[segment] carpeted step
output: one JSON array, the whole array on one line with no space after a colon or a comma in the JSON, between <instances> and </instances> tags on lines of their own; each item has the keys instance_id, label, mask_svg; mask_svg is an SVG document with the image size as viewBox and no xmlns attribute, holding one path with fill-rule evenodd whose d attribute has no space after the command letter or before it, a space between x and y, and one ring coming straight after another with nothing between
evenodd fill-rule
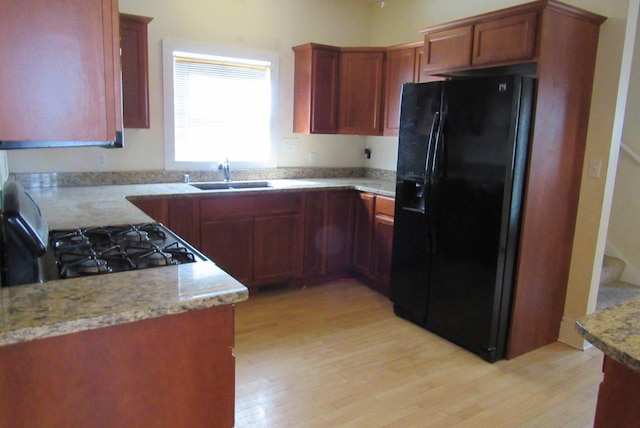
<instances>
[{"instance_id":1,"label":"carpeted step","mask_svg":"<svg viewBox=\"0 0 640 428\"><path fill-rule=\"evenodd\" d=\"M625 263L623 260L613 257L605 255L603 261L603 266L601 274L600 283L602 285L607 284L611 284L619 280L625 268Z\"/></svg>"},{"instance_id":2,"label":"carpeted step","mask_svg":"<svg viewBox=\"0 0 640 428\"><path fill-rule=\"evenodd\" d=\"M599 310L612 306L628 299L640 295L640 287L629 283L618 281L614 281L606 284L601 284L598 293L596 309Z\"/></svg>"}]
</instances>

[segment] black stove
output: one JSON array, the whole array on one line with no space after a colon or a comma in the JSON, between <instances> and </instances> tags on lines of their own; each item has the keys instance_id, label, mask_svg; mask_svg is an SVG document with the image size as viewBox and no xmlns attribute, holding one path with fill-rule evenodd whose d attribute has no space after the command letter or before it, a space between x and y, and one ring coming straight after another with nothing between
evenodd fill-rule
<instances>
[{"instance_id":1,"label":"black stove","mask_svg":"<svg viewBox=\"0 0 640 428\"><path fill-rule=\"evenodd\" d=\"M64 230L52 230L49 235L49 247L54 257L59 278L71 278L142 269L189 263L206 260L204 256L160 223L148 223L136 225L124 225Z\"/></svg>"},{"instance_id":2,"label":"black stove","mask_svg":"<svg viewBox=\"0 0 640 428\"><path fill-rule=\"evenodd\" d=\"M37 204L19 183L10 180L3 185L0 230L0 274L2 287L60 279L73 278L205 261L209 259L187 243L161 223L134 224L61 230L49 230L47 223Z\"/></svg>"}]
</instances>

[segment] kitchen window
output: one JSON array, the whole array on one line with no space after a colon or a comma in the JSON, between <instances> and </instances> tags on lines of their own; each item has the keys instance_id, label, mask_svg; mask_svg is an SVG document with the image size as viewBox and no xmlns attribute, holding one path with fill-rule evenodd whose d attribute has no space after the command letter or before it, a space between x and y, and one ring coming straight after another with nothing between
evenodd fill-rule
<instances>
[{"instance_id":1,"label":"kitchen window","mask_svg":"<svg viewBox=\"0 0 640 428\"><path fill-rule=\"evenodd\" d=\"M163 59L165 106L165 167L169 170L201 170L216 169L218 162L228 159L233 168L254 168L275 167L276 103L278 80L278 57L275 53L213 46L196 43L163 40Z\"/></svg>"}]
</instances>

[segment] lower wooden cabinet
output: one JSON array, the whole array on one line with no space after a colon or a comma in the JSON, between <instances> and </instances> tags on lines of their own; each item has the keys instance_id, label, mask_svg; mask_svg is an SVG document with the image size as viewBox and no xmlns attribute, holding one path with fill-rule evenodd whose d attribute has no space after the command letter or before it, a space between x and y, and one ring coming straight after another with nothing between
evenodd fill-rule
<instances>
[{"instance_id":1,"label":"lower wooden cabinet","mask_svg":"<svg viewBox=\"0 0 640 428\"><path fill-rule=\"evenodd\" d=\"M289 192L288 193L214 196L200 198L200 241L202 251L223 269L247 287L254 287L277 282L293 280L302 277L303 261L303 192Z\"/></svg>"},{"instance_id":2,"label":"lower wooden cabinet","mask_svg":"<svg viewBox=\"0 0 640 428\"><path fill-rule=\"evenodd\" d=\"M304 284L316 283L357 274L363 281L384 294L388 294L393 233L393 219L394 199L353 190L328 190L324 191L291 192L272 194L231 194L211 196L134 198L130 201L155 220L162 223L203 252L219 266L247 287L254 287L281 282L294 282L302 280Z\"/></svg>"},{"instance_id":3,"label":"lower wooden cabinet","mask_svg":"<svg viewBox=\"0 0 640 428\"><path fill-rule=\"evenodd\" d=\"M156 221L162 223L188 242L198 249L200 245L199 198L194 198L149 197L147 198L134 198L130 200L132 203Z\"/></svg>"},{"instance_id":4,"label":"lower wooden cabinet","mask_svg":"<svg viewBox=\"0 0 640 428\"><path fill-rule=\"evenodd\" d=\"M385 295L389 296L391 262L391 256L393 240L394 212L395 199L366 193L358 194L355 206L355 226L353 267L359 278L372 287Z\"/></svg>"},{"instance_id":5,"label":"lower wooden cabinet","mask_svg":"<svg viewBox=\"0 0 640 428\"><path fill-rule=\"evenodd\" d=\"M351 275L352 263L354 211L354 202L357 192L352 190L327 191L307 192L305 197L304 252L304 277L307 282L315 278L319 280Z\"/></svg>"},{"instance_id":6,"label":"lower wooden cabinet","mask_svg":"<svg viewBox=\"0 0 640 428\"><path fill-rule=\"evenodd\" d=\"M202 426L234 427L235 380L234 339L234 311L233 304L215 307L10 345L0 347L0 427L87 427L94 426L115 427Z\"/></svg>"},{"instance_id":7,"label":"lower wooden cabinet","mask_svg":"<svg viewBox=\"0 0 640 428\"><path fill-rule=\"evenodd\" d=\"M626 427L637 426L640 415L640 408L637 403L640 398L640 373L635 371L605 355L603 365L604 377L599 389L594 425L595 428L619 427Z\"/></svg>"},{"instance_id":8,"label":"lower wooden cabinet","mask_svg":"<svg viewBox=\"0 0 640 428\"><path fill-rule=\"evenodd\" d=\"M253 267L253 283L258 284L266 284L302 277L302 253L300 249L302 242L302 215L300 211L294 213L256 217L253 221L254 232L253 249L254 262Z\"/></svg>"},{"instance_id":9,"label":"lower wooden cabinet","mask_svg":"<svg viewBox=\"0 0 640 428\"><path fill-rule=\"evenodd\" d=\"M327 222L325 227L327 231L326 252L326 269L327 273L349 272L352 264L353 232L353 218L354 208L353 203L356 192L352 190L345 190L343 191L329 191L327 195Z\"/></svg>"},{"instance_id":10,"label":"lower wooden cabinet","mask_svg":"<svg viewBox=\"0 0 640 428\"><path fill-rule=\"evenodd\" d=\"M368 193L359 193L355 200L354 246L353 265L355 271L365 276L369 276L371 271L371 256L373 233L373 223L374 213L375 195Z\"/></svg>"},{"instance_id":11,"label":"lower wooden cabinet","mask_svg":"<svg viewBox=\"0 0 640 428\"><path fill-rule=\"evenodd\" d=\"M229 218L203 221L200 227L202 238L201 250L221 268L247 287L253 284L253 220L250 216L243 218Z\"/></svg>"},{"instance_id":12,"label":"lower wooden cabinet","mask_svg":"<svg viewBox=\"0 0 640 428\"><path fill-rule=\"evenodd\" d=\"M394 214L395 203L394 199L380 196L376 196L375 203L375 210L372 245L371 271L372 285L379 291L388 296L390 287L391 260L393 240Z\"/></svg>"}]
</instances>

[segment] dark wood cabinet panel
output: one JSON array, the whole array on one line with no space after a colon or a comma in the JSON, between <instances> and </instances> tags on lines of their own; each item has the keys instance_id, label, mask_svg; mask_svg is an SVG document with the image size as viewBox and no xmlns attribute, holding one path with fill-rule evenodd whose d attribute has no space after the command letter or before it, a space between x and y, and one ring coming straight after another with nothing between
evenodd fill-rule
<instances>
[{"instance_id":1,"label":"dark wood cabinet panel","mask_svg":"<svg viewBox=\"0 0 640 428\"><path fill-rule=\"evenodd\" d=\"M342 51L340 62L340 92L339 115L339 133L344 134L371 135L381 135L383 130L382 122L383 104L384 50L379 49L360 51L354 50Z\"/></svg>"},{"instance_id":2,"label":"dark wood cabinet panel","mask_svg":"<svg viewBox=\"0 0 640 428\"><path fill-rule=\"evenodd\" d=\"M537 11L524 14L502 18L476 24L474 28L472 65L495 64L527 60L533 61L536 53L537 17Z\"/></svg>"},{"instance_id":3,"label":"dark wood cabinet panel","mask_svg":"<svg viewBox=\"0 0 640 428\"><path fill-rule=\"evenodd\" d=\"M599 389L594 424L595 428L627 427L636 426L640 417L640 406L636 405L640 397L640 373L636 372L605 355L603 366L604 377Z\"/></svg>"},{"instance_id":4,"label":"dark wood cabinet panel","mask_svg":"<svg viewBox=\"0 0 640 428\"><path fill-rule=\"evenodd\" d=\"M469 66L471 62L473 28L470 24L456 28L432 32L423 30L424 38L424 50L425 50L422 67L424 71L432 72L438 70L452 68Z\"/></svg>"},{"instance_id":5,"label":"dark wood cabinet panel","mask_svg":"<svg viewBox=\"0 0 640 428\"><path fill-rule=\"evenodd\" d=\"M200 249L200 229L199 206L199 198L190 197L188 198L170 198L168 202L167 212L168 216L168 227L180 236L196 247Z\"/></svg>"},{"instance_id":6,"label":"dark wood cabinet panel","mask_svg":"<svg viewBox=\"0 0 640 428\"><path fill-rule=\"evenodd\" d=\"M248 288L253 285L253 252L254 248L253 241L253 218L230 218L211 221L203 221L200 226L201 232L200 249L220 267Z\"/></svg>"},{"instance_id":7,"label":"dark wood cabinet panel","mask_svg":"<svg viewBox=\"0 0 640 428\"><path fill-rule=\"evenodd\" d=\"M148 46L147 27L153 18L126 14L120 14L120 36L123 96L123 119L125 128L150 128L149 102L148 71Z\"/></svg>"},{"instance_id":8,"label":"dark wood cabinet panel","mask_svg":"<svg viewBox=\"0 0 640 428\"><path fill-rule=\"evenodd\" d=\"M375 195L367 193L359 193L355 199L355 214L354 237L354 250L353 265L355 270L359 273L366 276L370 275L371 265L371 257L373 233L373 223Z\"/></svg>"},{"instance_id":9,"label":"dark wood cabinet panel","mask_svg":"<svg viewBox=\"0 0 640 428\"><path fill-rule=\"evenodd\" d=\"M246 286L253 287L276 282L294 280L302 276L303 264L304 205L302 192L274 193L240 195L226 195L200 199L200 247L212 260Z\"/></svg>"},{"instance_id":10,"label":"dark wood cabinet panel","mask_svg":"<svg viewBox=\"0 0 640 428\"><path fill-rule=\"evenodd\" d=\"M303 273L304 277L320 276L324 273L325 260L326 236L326 192L322 191L315 191L313 192L307 192L305 196L304 248L304 252Z\"/></svg>"},{"instance_id":11,"label":"dark wood cabinet panel","mask_svg":"<svg viewBox=\"0 0 640 428\"><path fill-rule=\"evenodd\" d=\"M402 84L416 82L416 48L409 47L401 49L395 49L387 51L385 85L384 133L389 136L398 135L400 122L400 111L402 88Z\"/></svg>"},{"instance_id":12,"label":"dark wood cabinet panel","mask_svg":"<svg viewBox=\"0 0 640 428\"><path fill-rule=\"evenodd\" d=\"M394 216L395 200L392 198L377 196L375 202L375 212L373 228L373 239L371 263L371 277L373 281L373 286L379 291L388 297L390 289L391 262L393 239Z\"/></svg>"},{"instance_id":13,"label":"dark wood cabinet panel","mask_svg":"<svg viewBox=\"0 0 640 428\"><path fill-rule=\"evenodd\" d=\"M283 215L260 217L254 219L254 284L265 284L295 279L302 276L302 263L303 259L302 242L302 213L293 213Z\"/></svg>"},{"instance_id":14,"label":"dark wood cabinet panel","mask_svg":"<svg viewBox=\"0 0 640 428\"><path fill-rule=\"evenodd\" d=\"M339 78L340 48L315 44L307 44L300 46L294 47L295 57L294 86L294 115L293 132L300 133L335 134L338 129L338 100Z\"/></svg>"},{"instance_id":15,"label":"dark wood cabinet panel","mask_svg":"<svg viewBox=\"0 0 640 428\"><path fill-rule=\"evenodd\" d=\"M346 191L332 191L328 193L327 204L328 204L327 219L326 273L346 272L350 271L351 267L353 242L353 219L354 207L353 202L356 192L350 190Z\"/></svg>"},{"instance_id":16,"label":"dark wood cabinet panel","mask_svg":"<svg viewBox=\"0 0 640 428\"><path fill-rule=\"evenodd\" d=\"M165 225L170 228L169 223L169 219L168 208L169 198L137 198L129 200L146 214L157 222L163 223Z\"/></svg>"},{"instance_id":17,"label":"dark wood cabinet panel","mask_svg":"<svg viewBox=\"0 0 640 428\"><path fill-rule=\"evenodd\" d=\"M113 142L122 129L120 45L119 40L118 0L70 0L56 3L54 8L49 0L5 0L0 3L0 56L4 59L0 76L0 92L2 99L0 106L0 141L49 142L53 146L67 142Z\"/></svg>"},{"instance_id":18,"label":"dark wood cabinet panel","mask_svg":"<svg viewBox=\"0 0 640 428\"><path fill-rule=\"evenodd\" d=\"M211 426L213 420L217 426L230 427L234 426L235 377L233 304L69 334L0 347L0 427L43 427L50 426L83 427L98 426L121 427L166 426L168 421L179 421L183 427Z\"/></svg>"}]
</instances>

